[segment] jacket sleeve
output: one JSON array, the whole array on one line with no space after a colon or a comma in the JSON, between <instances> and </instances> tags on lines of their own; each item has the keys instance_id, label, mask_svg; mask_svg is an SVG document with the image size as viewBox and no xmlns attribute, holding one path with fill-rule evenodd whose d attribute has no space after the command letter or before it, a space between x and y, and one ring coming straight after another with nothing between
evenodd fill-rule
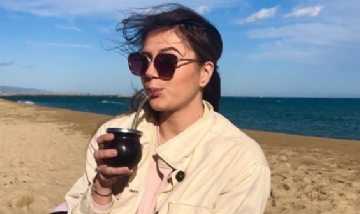
<instances>
[{"instance_id":1,"label":"jacket sleeve","mask_svg":"<svg viewBox=\"0 0 360 214\"><path fill-rule=\"evenodd\" d=\"M250 214L263 214L266 206L267 200L270 194L270 170L267 164L263 162L259 162L254 164L243 172L234 173L235 175L225 188L221 195L218 198L216 202L215 207L212 212L212 214Z\"/></svg>"},{"instance_id":2,"label":"jacket sleeve","mask_svg":"<svg viewBox=\"0 0 360 214\"><path fill-rule=\"evenodd\" d=\"M93 156L94 151L99 148L98 147L96 140L101 134L105 133L104 128L100 127L96 133L92 138L87 149L86 156L86 160L84 173L71 188L66 194L65 198L69 214L107 214L111 212L111 209L104 211L99 212L94 208L94 204L91 197L91 188L94 178L96 174L95 170L96 166L96 162ZM113 200L114 202L114 195Z\"/></svg>"}]
</instances>

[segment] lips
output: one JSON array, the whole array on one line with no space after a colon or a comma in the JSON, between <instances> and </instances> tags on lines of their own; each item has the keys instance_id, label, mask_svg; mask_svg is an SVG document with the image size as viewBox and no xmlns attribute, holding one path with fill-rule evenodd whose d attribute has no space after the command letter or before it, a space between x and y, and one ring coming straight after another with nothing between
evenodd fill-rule
<instances>
[{"instance_id":1,"label":"lips","mask_svg":"<svg viewBox=\"0 0 360 214\"><path fill-rule=\"evenodd\" d=\"M159 88L150 88L147 90L151 95L151 97L158 97L161 93L163 89Z\"/></svg>"}]
</instances>

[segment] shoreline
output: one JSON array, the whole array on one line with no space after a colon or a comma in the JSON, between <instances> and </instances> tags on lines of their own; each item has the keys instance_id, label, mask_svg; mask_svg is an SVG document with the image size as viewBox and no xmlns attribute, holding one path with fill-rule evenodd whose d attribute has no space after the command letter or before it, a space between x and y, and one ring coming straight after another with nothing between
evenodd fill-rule
<instances>
[{"instance_id":1,"label":"shoreline","mask_svg":"<svg viewBox=\"0 0 360 214\"><path fill-rule=\"evenodd\" d=\"M131 98L132 96L133 95L112 94L101 94L81 93L53 93L55 92L47 93L32 93L19 92L14 93L6 92L1 93L0 91L0 98L2 97L15 96L90 96L90 97L94 96L107 97L112 96L126 98ZM360 97L289 97L283 96L285 97L273 96L249 96L229 95L220 96L223 98L240 98L238 99L244 98L265 99L331 99L329 100L338 99L360 99Z\"/></svg>"},{"instance_id":2,"label":"shoreline","mask_svg":"<svg viewBox=\"0 0 360 214\"><path fill-rule=\"evenodd\" d=\"M112 97L127 98L131 98L131 95L110 94L96 94L84 93L86 94L78 93L73 93L75 94L69 93L0 93L0 98L3 97L7 97L26 96L57 96L62 97L60 96L79 97L83 97L81 96L90 97Z\"/></svg>"},{"instance_id":3,"label":"shoreline","mask_svg":"<svg viewBox=\"0 0 360 214\"><path fill-rule=\"evenodd\" d=\"M280 132L262 130L258 130L245 128L239 128L239 129L248 131L253 132L262 132L267 133L282 134L291 136L306 137L313 138L317 138L331 140L340 140L355 141L359 141L360 143L360 139L337 138L330 137L326 137L309 135L292 133ZM98 114L96 113L79 111L65 108L58 108L46 106L43 106L35 104L31 104L23 103L5 99L0 94L0 102L3 101L26 105L32 105L40 107L48 108L53 109L67 110L82 113ZM75 96L73 97L80 96L87 96L89 95L10 95L11 96ZM114 96L112 95L90 95L88 96L90 97L105 97ZM100 114L98 115L102 115L106 117L112 117L112 115ZM124 96L122 97L118 97L121 98L131 98L129 97ZM351 99L353 98L348 98Z\"/></svg>"},{"instance_id":4,"label":"shoreline","mask_svg":"<svg viewBox=\"0 0 360 214\"><path fill-rule=\"evenodd\" d=\"M110 116L92 113L78 112L70 110L31 105L0 99L0 159L0 181L3 187L0 193L0 213L36 214L41 213L48 213L64 200L64 195L82 174L85 160L85 154L88 142L98 126L110 118ZM360 209L360 145L360 141L331 139L265 132L241 129L245 133L258 142L264 152L271 170L271 184L272 192L267 204L265 214L310 213L337 213L358 214Z\"/></svg>"}]
</instances>

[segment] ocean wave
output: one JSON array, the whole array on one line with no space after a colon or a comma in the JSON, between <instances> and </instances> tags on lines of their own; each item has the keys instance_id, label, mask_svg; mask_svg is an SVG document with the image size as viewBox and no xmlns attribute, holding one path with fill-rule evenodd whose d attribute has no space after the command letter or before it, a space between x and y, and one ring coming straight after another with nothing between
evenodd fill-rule
<instances>
[{"instance_id":1,"label":"ocean wave","mask_svg":"<svg viewBox=\"0 0 360 214\"><path fill-rule=\"evenodd\" d=\"M124 103L120 102L112 101L104 100L100 103L107 103L119 105L124 105Z\"/></svg>"},{"instance_id":2,"label":"ocean wave","mask_svg":"<svg viewBox=\"0 0 360 214\"><path fill-rule=\"evenodd\" d=\"M20 103L29 104L30 105L34 105L35 103L33 101L27 100L19 100L16 102Z\"/></svg>"}]
</instances>

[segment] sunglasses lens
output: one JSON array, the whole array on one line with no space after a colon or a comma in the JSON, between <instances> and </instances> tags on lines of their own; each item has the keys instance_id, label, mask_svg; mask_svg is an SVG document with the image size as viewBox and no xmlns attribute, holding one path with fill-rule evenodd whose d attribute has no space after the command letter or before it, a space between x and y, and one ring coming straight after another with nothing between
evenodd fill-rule
<instances>
[{"instance_id":1,"label":"sunglasses lens","mask_svg":"<svg viewBox=\"0 0 360 214\"><path fill-rule=\"evenodd\" d=\"M132 73L137 76L140 76L144 74L148 66L148 61L145 56L139 53L131 53L128 57L128 62L129 68Z\"/></svg>"},{"instance_id":2,"label":"sunglasses lens","mask_svg":"<svg viewBox=\"0 0 360 214\"><path fill-rule=\"evenodd\" d=\"M154 61L154 65L160 77L164 78L168 78L172 77L175 71L177 63L177 58L175 55L171 54L158 54L155 59Z\"/></svg>"}]
</instances>

